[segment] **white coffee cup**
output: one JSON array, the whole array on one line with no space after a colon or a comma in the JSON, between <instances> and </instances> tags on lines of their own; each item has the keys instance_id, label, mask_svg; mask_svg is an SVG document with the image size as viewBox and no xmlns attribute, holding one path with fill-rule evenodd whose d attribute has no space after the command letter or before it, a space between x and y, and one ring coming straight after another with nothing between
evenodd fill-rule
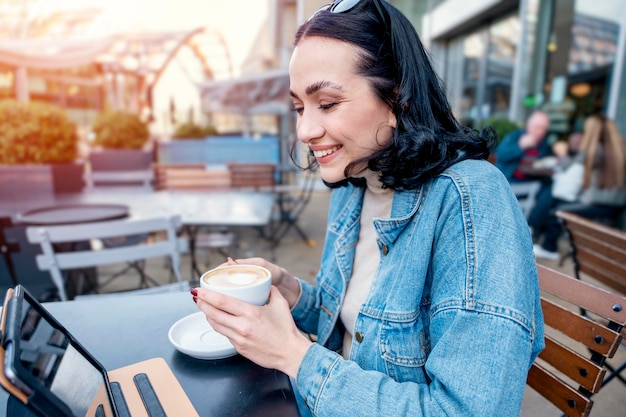
<instances>
[{"instance_id":1,"label":"white coffee cup","mask_svg":"<svg viewBox=\"0 0 626 417\"><path fill-rule=\"evenodd\" d=\"M272 280L271 273L268 269L257 265L235 264L215 268L204 273L200 279L200 287L227 295L252 304L261 306L267 303Z\"/></svg>"}]
</instances>

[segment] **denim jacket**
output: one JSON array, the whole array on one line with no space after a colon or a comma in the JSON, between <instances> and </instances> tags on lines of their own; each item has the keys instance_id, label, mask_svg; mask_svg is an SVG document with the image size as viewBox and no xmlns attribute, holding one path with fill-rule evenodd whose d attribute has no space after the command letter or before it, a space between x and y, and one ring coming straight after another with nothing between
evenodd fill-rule
<instances>
[{"instance_id":1,"label":"denim jacket","mask_svg":"<svg viewBox=\"0 0 626 417\"><path fill-rule=\"evenodd\" d=\"M316 341L307 352L297 374L295 388L310 410L302 409L303 415L330 416L431 416L519 416L528 369L543 347L543 323L538 282L529 228L518 203L502 173L487 161L466 160L458 163L416 190L395 192L390 219L374 218L381 260L370 291L357 316L349 361L336 352L342 347L342 327L339 314L352 270L364 189L350 185L334 190L331 198L325 243L316 286L301 280L302 292L291 313L300 329L318 336Z\"/></svg>"}]
</instances>

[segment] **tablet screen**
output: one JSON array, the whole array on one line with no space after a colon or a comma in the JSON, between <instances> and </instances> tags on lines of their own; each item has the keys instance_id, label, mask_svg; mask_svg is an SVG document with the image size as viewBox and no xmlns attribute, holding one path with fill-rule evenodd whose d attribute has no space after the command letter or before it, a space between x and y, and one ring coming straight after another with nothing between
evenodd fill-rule
<instances>
[{"instance_id":1,"label":"tablet screen","mask_svg":"<svg viewBox=\"0 0 626 417\"><path fill-rule=\"evenodd\" d=\"M74 416L79 417L95 416L98 405L102 404L100 412L107 416L112 416L107 388L108 383L103 369L87 357L88 353L81 346L74 342L67 332L53 319L49 315L37 301L33 299L26 293L21 311L21 329L19 333L19 341L18 364L23 368L17 372L18 379L26 373L61 400L71 411ZM31 382L26 385L32 385L33 379L28 378Z\"/></svg>"}]
</instances>

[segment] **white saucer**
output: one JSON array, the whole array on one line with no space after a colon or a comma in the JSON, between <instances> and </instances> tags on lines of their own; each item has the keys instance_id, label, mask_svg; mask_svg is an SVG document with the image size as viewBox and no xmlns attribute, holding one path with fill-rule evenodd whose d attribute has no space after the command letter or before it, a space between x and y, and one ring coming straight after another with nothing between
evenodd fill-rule
<instances>
[{"instance_id":1,"label":"white saucer","mask_svg":"<svg viewBox=\"0 0 626 417\"><path fill-rule=\"evenodd\" d=\"M198 359L218 359L225 358L236 355L237 351L226 337L216 332L207 321L203 312L198 312L187 316L179 320L171 326L168 335L170 341L178 351Z\"/></svg>"}]
</instances>

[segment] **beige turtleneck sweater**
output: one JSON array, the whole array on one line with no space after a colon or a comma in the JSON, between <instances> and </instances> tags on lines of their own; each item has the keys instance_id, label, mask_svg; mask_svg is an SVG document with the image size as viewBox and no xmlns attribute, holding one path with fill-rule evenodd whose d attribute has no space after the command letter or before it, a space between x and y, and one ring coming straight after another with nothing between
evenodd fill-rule
<instances>
[{"instance_id":1,"label":"beige turtleneck sweater","mask_svg":"<svg viewBox=\"0 0 626 417\"><path fill-rule=\"evenodd\" d=\"M366 178L367 186L364 196L360 220L360 230L354 260L352 276L350 280L340 314L340 318L346 330L343 341L343 358L349 358L352 341L354 325L359 311L369 292L380 261L380 254L377 242L377 235L373 225L373 218L389 218L394 194L393 190L383 189L376 173L368 170L361 175Z\"/></svg>"}]
</instances>

